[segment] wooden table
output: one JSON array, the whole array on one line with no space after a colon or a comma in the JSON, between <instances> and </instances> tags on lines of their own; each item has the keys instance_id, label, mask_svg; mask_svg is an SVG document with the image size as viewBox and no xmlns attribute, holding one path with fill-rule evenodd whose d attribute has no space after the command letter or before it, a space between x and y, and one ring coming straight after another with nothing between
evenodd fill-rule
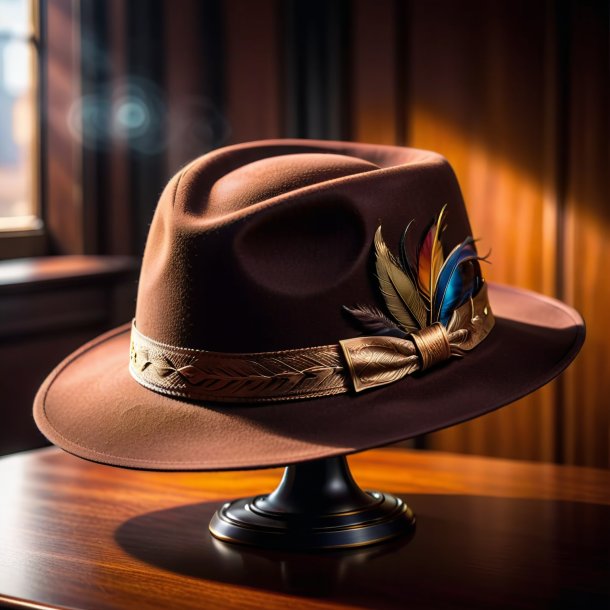
<instances>
[{"instance_id":1,"label":"wooden table","mask_svg":"<svg viewBox=\"0 0 610 610\"><path fill-rule=\"evenodd\" d=\"M0 460L0 604L25 608L135 609L162 608L402 608L607 608L610 597L610 471L392 449L371 451L349 458L355 477L362 486L393 492L406 499L419 518L415 537L358 550L313 554L267 552L217 542L207 533L207 522L223 500L272 490L279 478L280 470L199 474L137 472L95 465L50 448L10 456Z\"/></svg>"}]
</instances>

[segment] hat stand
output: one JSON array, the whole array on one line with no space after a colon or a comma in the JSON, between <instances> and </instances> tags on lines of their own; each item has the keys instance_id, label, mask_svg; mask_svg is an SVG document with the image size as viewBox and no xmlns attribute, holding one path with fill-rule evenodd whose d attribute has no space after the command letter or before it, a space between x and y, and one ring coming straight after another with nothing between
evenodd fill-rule
<instances>
[{"instance_id":1,"label":"hat stand","mask_svg":"<svg viewBox=\"0 0 610 610\"><path fill-rule=\"evenodd\" d=\"M387 540L412 532L415 522L414 514L401 499L389 494L375 491L366 492L359 488L352 476L345 456L339 456L286 466L280 485L270 494L241 499L224 504L214 515L209 526L210 532L217 538L224 541L272 549L311 551L365 546Z\"/></svg>"}]
</instances>

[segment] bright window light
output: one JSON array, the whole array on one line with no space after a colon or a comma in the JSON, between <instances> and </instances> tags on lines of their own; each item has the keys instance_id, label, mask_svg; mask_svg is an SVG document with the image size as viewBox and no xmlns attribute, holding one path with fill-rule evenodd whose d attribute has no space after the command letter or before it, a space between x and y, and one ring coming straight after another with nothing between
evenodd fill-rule
<instances>
[{"instance_id":1,"label":"bright window light","mask_svg":"<svg viewBox=\"0 0 610 610\"><path fill-rule=\"evenodd\" d=\"M39 115L38 100L38 55L35 23L34 0L0 0L0 232L34 229L40 227L38 196L38 119Z\"/></svg>"}]
</instances>

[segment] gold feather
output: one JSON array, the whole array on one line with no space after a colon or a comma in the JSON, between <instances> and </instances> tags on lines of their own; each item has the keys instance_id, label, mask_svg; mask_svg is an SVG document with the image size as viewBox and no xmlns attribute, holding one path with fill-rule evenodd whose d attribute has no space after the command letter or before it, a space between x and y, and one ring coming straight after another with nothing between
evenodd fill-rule
<instances>
[{"instance_id":1,"label":"gold feather","mask_svg":"<svg viewBox=\"0 0 610 610\"><path fill-rule=\"evenodd\" d=\"M443 227L444 216L447 205L445 203L439 214L436 224L436 229L432 246L430 269L430 284L429 297L432 301L438 279L439 274L444 262L444 256L442 246L440 239L444 226Z\"/></svg>"},{"instance_id":2,"label":"gold feather","mask_svg":"<svg viewBox=\"0 0 610 610\"><path fill-rule=\"evenodd\" d=\"M427 318L427 310L413 282L401 268L387 247L383 239L380 226L376 232L374 242L376 257L376 270L381 292L383 296L389 311L399 324L409 332L417 330L425 326Z\"/></svg>"}]
</instances>

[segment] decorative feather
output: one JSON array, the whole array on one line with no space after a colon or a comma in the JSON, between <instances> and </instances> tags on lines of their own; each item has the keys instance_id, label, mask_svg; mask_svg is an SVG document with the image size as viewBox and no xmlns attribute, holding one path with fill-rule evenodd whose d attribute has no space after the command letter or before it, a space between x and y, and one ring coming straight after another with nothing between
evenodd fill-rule
<instances>
[{"instance_id":1,"label":"decorative feather","mask_svg":"<svg viewBox=\"0 0 610 610\"><path fill-rule=\"evenodd\" d=\"M445 218L446 206L443 206L436 219L432 220L414 248L411 244L413 219L407 226L400 239L398 259L391 253L384 240L379 225L374 240L376 273L380 290L392 320L376 307L361 305L343 308L362 330L371 334L402 337L440 321L445 327L449 324L453 312L470 299L478 294L483 282L479 261L485 261L489 254L482 258L477 254L472 237L457 245L445 260L441 242L442 235L446 227Z\"/></svg>"},{"instance_id":2,"label":"decorative feather","mask_svg":"<svg viewBox=\"0 0 610 610\"><path fill-rule=\"evenodd\" d=\"M423 296L429 300L430 259L432 236L434 232L435 223L434 219L426 228L417 246L416 251L417 286Z\"/></svg>"},{"instance_id":3,"label":"decorative feather","mask_svg":"<svg viewBox=\"0 0 610 610\"><path fill-rule=\"evenodd\" d=\"M445 229L443 224L446 205L441 210L437 219L430 224L421 239L417 253L418 282L420 290L430 303L431 302L438 276L444 260L442 246L440 240L441 233Z\"/></svg>"},{"instance_id":4,"label":"decorative feather","mask_svg":"<svg viewBox=\"0 0 610 610\"><path fill-rule=\"evenodd\" d=\"M381 291L389 311L394 318L406 331L411 332L419 329L425 326L427 318L426 308L415 286L393 257L383 239L380 226L376 232L374 242L376 257L376 269Z\"/></svg>"},{"instance_id":5,"label":"decorative feather","mask_svg":"<svg viewBox=\"0 0 610 610\"><path fill-rule=\"evenodd\" d=\"M446 227L444 223L444 215L447 206L445 204L439 214L436 226L436 230L432 247L432 251L430 269L431 276L430 279L430 296L432 302L432 296L433 296L441 269L444 262L444 255L441 241L441 237Z\"/></svg>"},{"instance_id":6,"label":"decorative feather","mask_svg":"<svg viewBox=\"0 0 610 610\"><path fill-rule=\"evenodd\" d=\"M393 336L403 338L407 336L406 332L399 328L397 324L386 316L376 307L359 304L351 308L343 305L343 310L350 315L354 319L364 332L372 333L373 335L388 336Z\"/></svg>"},{"instance_id":7,"label":"decorative feather","mask_svg":"<svg viewBox=\"0 0 610 610\"><path fill-rule=\"evenodd\" d=\"M418 286L418 273L412 261L417 261L417 255L413 251L413 247L409 248L409 241L408 236L409 230L415 222L413 218L409 223L402 234L399 246L399 259L403 269L407 272L414 285Z\"/></svg>"},{"instance_id":8,"label":"decorative feather","mask_svg":"<svg viewBox=\"0 0 610 610\"><path fill-rule=\"evenodd\" d=\"M447 258L440 271L433 299L432 320L439 321L445 325L449 322L452 312L478 291L481 280L480 266L478 262L480 258L474 247L474 240L469 236L464 242L456 246Z\"/></svg>"}]
</instances>

